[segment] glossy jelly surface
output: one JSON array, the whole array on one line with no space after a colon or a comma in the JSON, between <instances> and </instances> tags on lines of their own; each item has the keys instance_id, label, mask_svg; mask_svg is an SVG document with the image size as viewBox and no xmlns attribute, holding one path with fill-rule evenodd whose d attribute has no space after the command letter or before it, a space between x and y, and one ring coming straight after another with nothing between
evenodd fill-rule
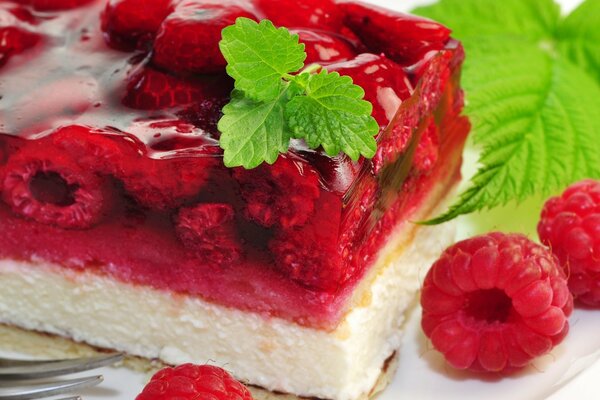
<instances>
[{"instance_id":1,"label":"glossy jelly surface","mask_svg":"<svg viewBox=\"0 0 600 400\"><path fill-rule=\"evenodd\" d=\"M326 1L216 0L26 0L0 2L0 142L0 257L57 262L67 268L93 271L129 283L198 296L223 305L288 319L307 326L333 328L347 308L349 295L372 264L391 232L412 217L423 217L459 178L461 153L470 124L460 114L464 103L459 83L462 48L440 24L361 4ZM218 45L221 30L240 16L256 19L268 18L298 34L307 49L308 61L351 77L364 88L381 128L378 153L374 159L353 162L344 156L330 157L297 141L275 164L247 170L223 166L217 124L232 88Z\"/></svg>"}]
</instances>

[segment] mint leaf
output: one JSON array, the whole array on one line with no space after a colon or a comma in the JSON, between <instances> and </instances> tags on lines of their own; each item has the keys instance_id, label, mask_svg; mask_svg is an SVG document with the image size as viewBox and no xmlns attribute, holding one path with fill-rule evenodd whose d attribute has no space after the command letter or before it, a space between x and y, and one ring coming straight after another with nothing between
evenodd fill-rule
<instances>
[{"instance_id":1,"label":"mint leaf","mask_svg":"<svg viewBox=\"0 0 600 400\"><path fill-rule=\"evenodd\" d=\"M555 30L560 18L560 7L551 0L441 0L433 5L416 8L413 13L428 17L449 26L453 31L453 35L461 40L469 37L494 36L525 37L536 40L548 37Z\"/></svg>"},{"instance_id":2,"label":"mint leaf","mask_svg":"<svg viewBox=\"0 0 600 400\"><path fill-rule=\"evenodd\" d=\"M581 32L592 30L597 13L590 5L561 22L557 4L549 0L514 0L499 2L491 0L442 0L435 5L416 9L419 14L439 20L454 29L454 35L464 43L468 56L464 66L463 85L467 94L467 106L466 111L473 123L473 143L481 149L480 168L472 179L471 185L445 214L427 223L440 223L474 211L492 208L515 200L519 202L534 194L548 194L582 178L600 178L600 87L588 72L595 70L598 74L594 57L590 57L588 34Z\"/></svg>"},{"instance_id":3,"label":"mint leaf","mask_svg":"<svg viewBox=\"0 0 600 400\"><path fill-rule=\"evenodd\" d=\"M363 99L364 95L364 90L358 86L354 85L351 78L346 76L340 76L338 72L329 73L323 70L317 75L302 74L300 79L305 87L306 94L292 99L286 107L286 115L295 138L303 138L311 148L323 147L327 154L336 155L342 151L355 160L361 155L368 157L374 157L377 146L374 137L379 132L379 127L376 121L371 117L372 105Z\"/></svg>"},{"instance_id":4,"label":"mint leaf","mask_svg":"<svg viewBox=\"0 0 600 400\"><path fill-rule=\"evenodd\" d=\"M220 144L224 152L224 164L229 167L243 166L248 169L256 167L263 162L274 163L280 153L287 152L291 138L304 139L311 148L323 147L328 154L336 155L343 151L355 160L360 156L373 157L376 151L375 135L379 132L379 127L372 115L372 105L363 99L365 94L363 89L353 84L351 78L324 71L315 75L322 67L313 64L300 73L306 55L297 35L293 35L285 28L276 29L268 19L259 23L243 18L238 18L235 24L224 29L220 46L228 63L227 71L235 80L235 89L230 103L225 106L218 128L221 133Z\"/></svg>"},{"instance_id":5,"label":"mint leaf","mask_svg":"<svg viewBox=\"0 0 600 400\"><path fill-rule=\"evenodd\" d=\"M271 164L275 162L281 152L287 151L291 135L286 126L284 115L284 107L288 99L288 91L283 89L277 98L268 102L260 102L246 98L241 92L234 91L231 102L224 107L223 111L224 115L218 124L218 128L222 133L220 140L221 146L224 150L224 164L228 167L242 166L247 169L255 168L265 161Z\"/></svg>"},{"instance_id":6,"label":"mint leaf","mask_svg":"<svg viewBox=\"0 0 600 400\"><path fill-rule=\"evenodd\" d=\"M298 35L291 35L287 29L283 28L278 29L268 20L264 20L259 23L246 18L238 18L235 24L225 28L222 33L220 48L228 64L227 72L235 81L235 88L243 92L250 98L261 101L271 101L278 97L284 85L282 78L289 73L297 71L303 67L306 57L303 44L300 44Z\"/></svg>"},{"instance_id":7,"label":"mint leaf","mask_svg":"<svg viewBox=\"0 0 600 400\"><path fill-rule=\"evenodd\" d=\"M596 0L587 0L580 5L575 11L566 18L560 26L558 31L559 47L560 52L577 64L585 68L600 84L600 1Z\"/></svg>"}]
</instances>

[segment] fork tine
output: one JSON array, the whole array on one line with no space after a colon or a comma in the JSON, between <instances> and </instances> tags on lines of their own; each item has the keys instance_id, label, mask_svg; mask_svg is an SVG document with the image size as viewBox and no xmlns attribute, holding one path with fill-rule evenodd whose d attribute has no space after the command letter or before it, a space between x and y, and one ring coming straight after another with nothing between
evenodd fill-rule
<instances>
[{"instance_id":1,"label":"fork tine","mask_svg":"<svg viewBox=\"0 0 600 400\"><path fill-rule=\"evenodd\" d=\"M16 392L12 392L0 391L0 400L27 400L43 398L58 395L64 394L92 386L98 385L103 380L102 375L82 378L41 384Z\"/></svg>"},{"instance_id":2,"label":"fork tine","mask_svg":"<svg viewBox=\"0 0 600 400\"><path fill-rule=\"evenodd\" d=\"M57 400L81 400L83 399L79 396L75 396L73 397L63 398Z\"/></svg>"},{"instance_id":3,"label":"fork tine","mask_svg":"<svg viewBox=\"0 0 600 400\"><path fill-rule=\"evenodd\" d=\"M123 359L123 354L112 354L95 357L63 360L39 361L26 361L20 360L0 359L0 381L15 380L24 380L46 378L86 371L114 364Z\"/></svg>"}]
</instances>

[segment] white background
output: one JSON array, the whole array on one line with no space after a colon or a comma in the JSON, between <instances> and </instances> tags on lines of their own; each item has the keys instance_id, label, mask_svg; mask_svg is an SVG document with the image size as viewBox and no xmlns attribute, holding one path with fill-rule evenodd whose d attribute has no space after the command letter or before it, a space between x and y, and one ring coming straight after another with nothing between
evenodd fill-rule
<instances>
[{"instance_id":1,"label":"white background","mask_svg":"<svg viewBox=\"0 0 600 400\"><path fill-rule=\"evenodd\" d=\"M536 362L535 366L517 375L509 377L484 377L452 371L435 351L431 351L419 328L419 310L415 310L409 322L401 354L400 370L393 383L378 400L414 399L423 400L445 399L468 400L492 399L531 400L539 399L564 400L572 399L589 400L600 398L600 384L596 381L600 374L600 365L596 362L600 354L600 323L600 312L577 310L571 320L571 332L566 341L548 356ZM539 200L534 200L519 208L510 207L483 215L472 216L461 220L461 235L466 236L478 231L497 229L533 232L539 209ZM141 390L147 377L124 369L105 369L101 371L107 380L102 386L82 393L85 398L91 400L133 400ZM433 3L429 0L370 0L374 3L403 11L407 11L417 5ZM475 155L469 152L465 169L465 175L472 174ZM574 8L581 0L558 0L566 11Z\"/></svg>"}]
</instances>

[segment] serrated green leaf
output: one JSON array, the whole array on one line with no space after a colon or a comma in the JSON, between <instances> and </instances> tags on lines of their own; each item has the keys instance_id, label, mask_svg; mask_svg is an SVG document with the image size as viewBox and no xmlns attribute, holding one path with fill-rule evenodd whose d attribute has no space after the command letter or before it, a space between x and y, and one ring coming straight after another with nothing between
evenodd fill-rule
<instances>
[{"instance_id":1,"label":"serrated green leaf","mask_svg":"<svg viewBox=\"0 0 600 400\"><path fill-rule=\"evenodd\" d=\"M221 133L220 144L224 151L224 164L228 167L242 166L247 169L255 168L263 162L274 163L278 157L280 152L284 152L288 150L291 134L285 125L284 107L288 100L287 89L283 89L275 100L267 102L261 102L249 99L240 92L234 91L231 102L224 107L223 111L224 115L218 124L218 128Z\"/></svg>"},{"instance_id":2,"label":"serrated green leaf","mask_svg":"<svg viewBox=\"0 0 600 400\"><path fill-rule=\"evenodd\" d=\"M278 97L284 84L281 78L288 74L297 71L303 67L305 58L304 45L299 43L299 35L291 35L286 28L276 28L269 20L264 20L259 23L246 18L238 18L235 24L223 29L220 48L227 62L227 72L235 81L235 88L243 92L250 98L261 101L269 101Z\"/></svg>"},{"instance_id":3,"label":"serrated green leaf","mask_svg":"<svg viewBox=\"0 0 600 400\"><path fill-rule=\"evenodd\" d=\"M376 121L371 117L372 105L363 99L365 90L353 84L351 77L341 76L336 72L322 71L318 74L314 75L303 74L300 80L305 84L306 95L294 97L286 107L285 114L291 129L295 137L304 139L311 148L322 146L326 153L333 156L341 152L345 153L355 160L361 155L369 158L374 156L377 146L374 137L379 132L379 127Z\"/></svg>"},{"instance_id":4,"label":"serrated green leaf","mask_svg":"<svg viewBox=\"0 0 600 400\"><path fill-rule=\"evenodd\" d=\"M552 0L441 0L433 5L416 8L413 12L445 24L453 30L453 36L462 39L469 37L495 36L512 37L523 37L538 40L552 36L560 19L560 7Z\"/></svg>"},{"instance_id":5,"label":"serrated green leaf","mask_svg":"<svg viewBox=\"0 0 600 400\"><path fill-rule=\"evenodd\" d=\"M588 0L584 2L563 21L559 28L557 36L559 40L558 47L561 53L565 55L575 63L586 69L596 80L600 85L600 1L596 0Z\"/></svg>"},{"instance_id":6,"label":"serrated green leaf","mask_svg":"<svg viewBox=\"0 0 600 400\"><path fill-rule=\"evenodd\" d=\"M465 70L465 81L469 95L468 113L474 124L474 141L482 147L481 168L473 178L471 186L448 212L427 223L440 223L477 210L499 206L513 200L521 201L533 194L548 194L576 180L584 178L600 178L600 120L597 115L600 110L600 88L587 74L564 58L558 58L538 44L521 40L489 41L480 41L471 54L471 62Z\"/></svg>"}]
</instances>

